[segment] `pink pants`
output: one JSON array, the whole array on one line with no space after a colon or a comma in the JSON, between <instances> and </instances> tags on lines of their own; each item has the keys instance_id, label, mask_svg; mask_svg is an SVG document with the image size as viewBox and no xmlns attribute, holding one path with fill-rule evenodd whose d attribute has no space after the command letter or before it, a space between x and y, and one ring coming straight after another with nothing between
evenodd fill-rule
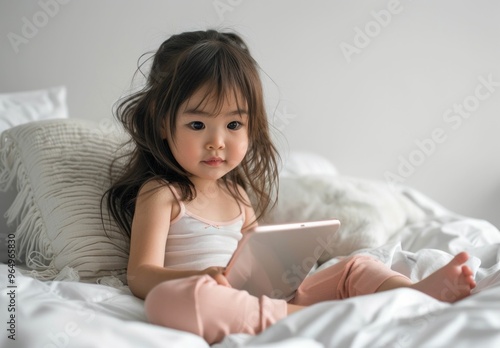
<instances>
[{"instance_id":1,"label":"pink pants","mask_svg":"<svg viewBox=\"0 0 500 348\"><path fill-rule=\"evenodd\" d=\"M210 344L218 342L226 335L233 333L242 333L257 334L266 328L287 315L287 302L280 299L272 299L265 296L258 298L251 295L244 291L219 285L209 275L204 275L162 282L152 289L145 299L145 310L147 318L151 323L194 333L201 336ZM384 281L392 277L403 275L393 271L376 259L366 256L354 256L345 259L334 265L316 273L306 278L299 288L295 296L289 303L306 306L323 301L342 299L359 295L374 293Z\"/></svg>"}]
</instances>

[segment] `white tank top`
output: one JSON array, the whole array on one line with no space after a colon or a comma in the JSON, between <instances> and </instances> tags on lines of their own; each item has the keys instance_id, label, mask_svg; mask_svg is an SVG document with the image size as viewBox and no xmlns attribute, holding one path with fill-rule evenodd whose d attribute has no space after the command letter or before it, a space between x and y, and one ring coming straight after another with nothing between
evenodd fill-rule
<instances>
[{"instance_id":1,"label":"white tank top","mask_svg":"<svg viewBox=\"0 0 500 348\"><path fill-rule=\"evenodd\" d=\"M181 202L175 188L170 186L180 205L180 213L171 222L166 244L166 248L164 262L164 266L172 269L185 270L202 270L212 266L225 267L229 261L237 246L238 242L242 236L241 230L245 221L244 210L240 203L240 215L229 221L221 222L211 221L198 216L187 210L183 202Z\"/></svg>"}]
</instances>

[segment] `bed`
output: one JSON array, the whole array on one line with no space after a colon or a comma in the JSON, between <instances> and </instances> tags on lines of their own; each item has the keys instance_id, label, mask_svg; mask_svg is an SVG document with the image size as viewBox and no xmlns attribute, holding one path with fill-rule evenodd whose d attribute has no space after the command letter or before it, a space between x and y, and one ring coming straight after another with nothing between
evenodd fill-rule
<instances>
[{"instance_id":1,"label":"bed","mask_svg":"<svg viewBox=\"0 0 500 348\"><path fill-rule=\"evenodd\" d=\"M102 224L99 206L100 195L117 173L108 171L109 162L120 153L119 146L125 137L110 121L92 122L69 118L64 109L64 90L59 89L34 103L34 97L2 96L18 108L15 114L4 112L1 117L18 117L34 107L23 109L33 103L46 106L48 117L43 118L39 108L35 115L15 124L9 122L1 136L0 151L0 187L3 207L8 203L7 218L9 225L1 230L2 259L0 266L0 307L3 325L0 347L209 347L204 340L193 334L148 324L144 314L143 301L132 295L125 281L128 242L105 213ZM440 302L411 289L401 289L343 300L320 303L283 319L257 336L232 334L212 347L450 347L500 347L500 231L486 221L458 215L411 187L342 175L332 163L316 154L294 152L284 155L278 205L263 219L262 224L310 220L335 217L342 221L342 228L333 245L321 258L315 271L331 265L344 256L359 253L369 254L416 281L448 262L454 254L465 249L472 256L468 263L474 271L477 285L471 296L454 304Z\"/></svg>"}]
</instances>

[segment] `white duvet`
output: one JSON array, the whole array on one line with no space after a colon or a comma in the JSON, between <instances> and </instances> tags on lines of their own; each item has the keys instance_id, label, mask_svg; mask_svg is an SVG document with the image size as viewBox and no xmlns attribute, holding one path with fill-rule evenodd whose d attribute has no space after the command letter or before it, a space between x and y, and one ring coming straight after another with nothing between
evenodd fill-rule
<instances>
[{"instance_id":1,"label":"white duvet","mask_svg":"<svg viewBox=\"0 0 500 348\"><path fill-rule=\"evenodd\" d=\"M467 250L472 256L469 264L473 268L478 285L471 296L455 304L442 303L416 291L401 289L339 301L331 301L312 306L280 321L259 335L234 334L227 337L215 347L340 347L500 347L500 232L488 222L456 216L411 190L404 193L427 213L417 221L405 224L383 246L357 251L370 253L395 269L416 281L443 265L458 251ZM2 327L0 338L0 347L145 347L208 347L201 338L191 334L148 324L145 319L142 301L132 296L128 288L70 282L42 282L16 272L16 289L7 288L7 265L1 264L0 269L0 306ZM15 313L8 312L9 304L15 304ZM337 261L333 258L320 267L325 267ZM15 314L15 324L9 324L11 314ZM9 338L13 331L15 335L15 341ZM15 294L11 298L8 292L13 290Z\"/></svg>"}]
</instances>

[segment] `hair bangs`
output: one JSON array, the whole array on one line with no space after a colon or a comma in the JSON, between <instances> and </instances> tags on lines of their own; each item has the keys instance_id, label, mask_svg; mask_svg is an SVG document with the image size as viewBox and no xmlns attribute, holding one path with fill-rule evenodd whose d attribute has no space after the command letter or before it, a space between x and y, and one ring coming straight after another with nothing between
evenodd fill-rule
<instances>
[{"instance_id":1,"label":"hair bangs","mask_svg":"<svg viewBox=\"0 0 500 348\"><path fill-rule=\"evenodd\" d=\"M228 97L232 92L237 102L239 110L244 110L249 112L250 104L254 104L253 100L256 93L250 87L261 81L254 78L258 76L255 68L246 55L242 55L239 48L233 47L232 43L223 44L225 43L207 41L197 45L190 51L182 65L179 76L185 87L180 89L184 91L184 98L180 98L181 103L188 99L199 90L204 88L206 93L205 97L201 100L197 108L202 109L208 100L215 101L214 106L214 110L209 110L215 115L219 113Z\"/></svg>"}]
</instances>

